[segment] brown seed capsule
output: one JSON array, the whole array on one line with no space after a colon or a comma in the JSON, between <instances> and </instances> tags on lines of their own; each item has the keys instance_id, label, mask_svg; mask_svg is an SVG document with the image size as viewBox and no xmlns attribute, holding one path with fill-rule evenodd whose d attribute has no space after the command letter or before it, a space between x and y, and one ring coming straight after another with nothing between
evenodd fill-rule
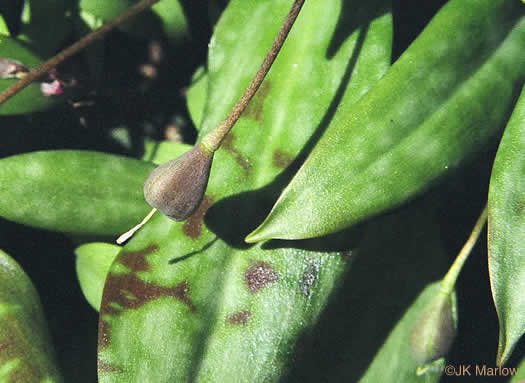
<instances>
[{"instance_id":1,"label":"brown seed capsule","mask_svg":"<svg viewBox=\"0 0 525 383\"><path fill-rule=\"evenodd\" d=\"M426 364L434 361L446 355L450 349L454 340L456 333L456 323L454 309L454 299L451 295L439 294L436 298L421 314L416 322L411 336L410 343L413 354L421 363Z\"/></svg>"},{"instance_id":2,"label":"brown seed capsule","mask_svg":"<svg viewBox=\"0 0 525 383\"><path fill-rule=\"evenodd\" d=\"M193 214L198 208L202 202L208 181L213 157L213 153L207 150L201 145L197 145L181 156L158 167L152 171L144 185L144 195L147 202L153 207L157 209L170 218L179 221L184 220Z\"/></svg>"}]
</instances>

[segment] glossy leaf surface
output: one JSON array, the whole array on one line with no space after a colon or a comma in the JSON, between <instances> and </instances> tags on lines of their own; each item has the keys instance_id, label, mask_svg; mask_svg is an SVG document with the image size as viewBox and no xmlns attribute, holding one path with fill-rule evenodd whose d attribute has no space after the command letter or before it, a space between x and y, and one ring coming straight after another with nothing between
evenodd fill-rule
<instances>
[{"instance_id":1,"label":"glossy leaf surface","mask_svg":"<svg viewBox=\"0 0 525 383\"><path fill-rule=\"evenodd\" d=\"M525 91L524 89L508 124L498 150L491 176L489 198L489 233L488 237L489 255L489 267L492 291L500 323L500 333L497 359L499 364L503 364L508 358L517 342L525 331L525 297L523 293L525 289L525 214L523 209L525 204Z\"/></svg>"},{"instance_id":2,"label":"glossy leaf surface","mask_svg":"<svg viewBox=\"0 0 525 383\"><path fill-rule=\"evenodd\" d=\"M129 158L95 152L62 150L35 152L0 159L0 215L10 220L32 226L52 230L73 233L116 235L126 231L146 215L150 209L144 199L142 192L142 183L154 166L152 164Z\"/></svg>"},{"instance_id":3,"label":"glossy leaf surface","mask_svg":"<svg viewBox=\"0 0 525 383\"><path fill-rule=\"evenodd\" d=\"M299 335L313 324L348 265L341 250L352 247L329 242L324 253L318 243L303 244L305 248L260 245L249 247L243 243L244 236L257 222L289 176L285 170L311 137L326 124L325 110L339 101L354 102L386 72L390 59L392 22L384 2L370 2L357 13L343 1L331 0L323 2L307 2L273 68L252 103L215 157L207 194L198 212L183 223L176 223L158 214L125 247L111 268L104 290L99 327L99 378L101 382L184 381L278 381L289 361L290 354ZM210 44L208 72L208 95L201 131L204 135L226 116L258 68L291 5L289 0L256 1L233 0L222 16ZM309 93L308 99L298 96Z\"/></svg>"},{"instance_id":4,"label":"glossy leaf surface","mask_svg":"<svg viewBox=\"0 0 525 383\"><path fill-rule=\"evenodd\" d=\"M57 103L58 101L63 99L60 97L45 97L41 92L39 83L34 83L4 103L0 105L0 115L12 115L28 113L40 111L49 108ZM0 58L5 58L18 61L30 70L38 66L43 62L40 58L17 41L7 36L0 35ZM4 79L0 78L0 93L15 83L18 79Z\"/></svg>"},{"instance_id":5,"label":"glossy leaf surface","mask_svg":"<svg viewBox=\"0 0 525 383\"><path fill-rule=\"evenodd\" d=\"M76 269L81 289L88 302L95 310L99 311L104 284L111 265L120 251L121 247L116 245L105 243L89 243L79 247L75 250L76 258Z\"/></svg>"},{"instance_id":6,"label":"glossy leaf surface","mask_svg":"<svg viewBox=\"0 0 525 383\"><path fill-rule=\"evenodd\" d=\"M42 310L38 294L30 280L19 265L7 254L0 250L0 381L8 383L29 383L40 382L53 383L63 381L55 364L53 347L50 342L47 326Z\"/></svg>"},{"instance_id":7,"label":"glossy leaf surface","mask_svg":"<svg viewBox=\"0 0 525 383\"><path fill-rule=\"evenodd\" d=\"M290 239L310 238L338 231L399 205L426 189L447 173L461 165L500 131L525 76L525 56L522 51L525 41L525 6L517 2L502 0L452 0L443 7L375 88L351 108L346 103L339 107L327 131L303 166L281 195L264 223L246 239L250 242L273 238Z\"/></svg>"}]
</instances>

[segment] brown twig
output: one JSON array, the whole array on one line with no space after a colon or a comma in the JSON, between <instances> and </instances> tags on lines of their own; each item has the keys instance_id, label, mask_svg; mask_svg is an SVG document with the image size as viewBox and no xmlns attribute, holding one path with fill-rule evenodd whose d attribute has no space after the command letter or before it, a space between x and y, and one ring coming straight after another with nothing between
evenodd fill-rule
<instances>
[{"instance_id":1,"label":"brown twig","mask_svg":"<svg viewBox=\"0 0 525 383\"><path fill-rule=\"evenodd\" d=\"M271 67L282 47L305 1L306 0L295 0L293 5L287 17L274 41L272 46L255 76L246 90L225 120L217 127L213 131L209 133L202 139L201 143L205 148L211 152L215 152L220 146L225 137L235 124L253 97L268 73Z\"/></svg>"},{"instance_id":2,"label":"brown twig","mask_svg":"<svg viewBox=\"0 0 525 383\"><path fill-rule=\"evenodd\" d=\"M46 74L51 70L64 61L80 51L95 41L102 38L106 34L122 23L136 16L159 1L160 0L143 0L114 19L110 21L73 44L30 72L17 82L0 94L0 105L33 82Z\"/></svg>"}]
</instances>

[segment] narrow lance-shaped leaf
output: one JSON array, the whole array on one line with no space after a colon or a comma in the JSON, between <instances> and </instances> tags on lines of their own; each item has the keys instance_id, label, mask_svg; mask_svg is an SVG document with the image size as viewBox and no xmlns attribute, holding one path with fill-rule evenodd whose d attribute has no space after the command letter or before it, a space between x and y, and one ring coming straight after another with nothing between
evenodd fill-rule
<instances>
[{"instance_id":1,"label":"narrow lance-shaped leaf","mask_svg":"<svg viewBox=\"0 0 525 383\"><path fill-rule=\"evenodd\" d=\"M0 69L0 93L12 85L22 76L24 71L26 72L40 65L42 61L39 57L16 40L6 36L0 35L0 60L6 60L18 62L20 66L19 70L11 75L3 75ZM0 105L0 115L12 115L37 112L51 107L64 98L55 96L46 97L42 92L39 83L34 83L4 103ZM0 67L5 64L0 63Z\"/></svg>"},{"instance_id":2,"label":"narrow lance-shaped leaf","mask_svg":"<svg viewBox=\"0 0 525 383\"><path fill-rule=\"evenodd\" d=\"M443 7L420 35L392 67L388 74L354 106L343 104L337 111L327 131L303 166L281 195L263 224L246 238L249 243L271 238L298 239L320 236L340 230L399 205L426 189L440 178L461 165L497 134L504 123L515 96L525 77L525 56L522 51L525 41L525 6L517 2L502 0L452 0Z\"/></svg>"},{"instance_id":3,"label":"narrow lance-shaped leaf","mask_svg":"<svg viewBox=\"0 0 525 383\"><path fill-rule=\"evenodd\" d=\"M525 89L524 89L508 124L498 150L491 175L489 197L489 233L488 237L489 259L489 268L492 292L499 320L500 329L497 362L500 366L509 358L514 347L525 331L525 247L525 150Z\"/></svg>"},{"instance_id":4,"label":"narrow lance-shaped leaf","mask_svg":"<svg viewBox=\"0 0 525 383\"><path fill-rule=\"evenodd\" d=\"M18 263L0 249L0 381L7 382L27 383L40 382L53 383L62 381L54 359L54 353L47 327L38 295L33 285Z\"/></svg>"},{"instance_id":5,"label":"narrow lance-shaped leaf","mask_svg":"<svg viewBox=\"0 0 525 383\"><path fill-rule=\"evenodd\" d=\"M289 175L286 169L320 126L321 131L330 115L324 116L332 103L354 102L386 72L390 59L392 23L385 2L369 2L357 12L343 0L306 3L269 75L239 122L215 156L207 193L201 206L186 222L176 223L158 214L125 247L111 268L105 285L100 315L99 340L99 378L101 382L246 381L278 381L286 366L297 337L315 321L348 264L335 242L324 253L310 243L307 249L259 246L247 247L243 242L244 235L253 228ZM232 0L221 17L210 45L208 72L208 97L201 130L203 136L226 116L257 70L292 3L288 0L271 0L252 2Z\"/></svg>"},{"instance_id":6,"label":"narrow lance-shaped leaf","mask_svg":"<svg viewBox=\"0 0 525 383\"><path fill-rule=\"evenodd\" d=\"M8 157L0 160L0 215L10 220L36 227L63 232L109 235L114 235L122 233L135 223L137 217L143 216L149 211L149 207L142 197L142 181L154 167L152 164L124 157L94 152L64 150L35 152Z\"/></svg>"}]
</instances>

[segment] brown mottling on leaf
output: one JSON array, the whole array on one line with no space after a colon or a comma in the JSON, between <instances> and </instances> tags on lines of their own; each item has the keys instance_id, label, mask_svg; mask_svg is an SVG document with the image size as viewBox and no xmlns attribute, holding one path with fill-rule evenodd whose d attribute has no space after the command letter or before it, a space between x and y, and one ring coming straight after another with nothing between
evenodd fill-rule
<instances>
[{"instance_id":1,"label":"brown mottling on leaf","mask_svg":"<svg viewBox=\"0 0 525 383\"><path fill-rule=\"evenodd\" d=\"M100 315L99 319L98 328L98 345L100 349L106 348L109 344L110 334L109 323L104 319ZM102 313L102 308L101 311Z\"/></svg>"},{"instance_id":2,"label":"brown mottling on leaf","mask_svg":"<svg viewBox=\"0 0 525 383\"><path fill-rule=\"evenodd\" d=\"M128 268L133 272L148 271L150 267L146 260L145 256L154 252L158 251L159 246L155 244L151 244L146 248L142 250L136 251L124 251L119 255L118 260L119 262Z\"/></svg>"},{"instance_id":3,"label":"brown mottling on leaf","mask_svg":"<svg viewBox=\"0 0 525 383\"><path fill-rule=\"evenodd\" d=\"M312 263L307 266L307 268L304 273L300 282L300 289L304 296L309 297L311 294L311 290L317 279L318 274L319 270L319 265Z\"/></svg>"},{"instance_id":4,"label":"brown mottling on leaf","mask_svg":"<svg viewBox=\"0 0 525 383\"><path fill-rule=\"evenodd\" d=\"M246 310L238 312L237 312L231 315L227 318L227 322L231 324L237 325L241 325L245 324L250 320L251 316L252 315L250 311Z\"/></svg>"},{"instance_id":5,"label":"brown mottling on leaf","mask_svg":"<svg viewBox=\"0 0 525 383\"><path fill-rule=\"evenodd\" d=\"M227 134L222 143L222 147L231 154L239 166L244 169L246 173L249 173L251 169L251 164L249 160L234 146L235 136L233 132Z\"/></svg>"},{"instance_id":6,"label":"brown mottling on leaf","mask_svg":"<svg viewBox=\"0 0 525 383\"><path fill-rule=\"evenodd\" d=\"M102 315L114 313L118 310L110 306L111 304L119 306L123 310L131 310L138 309L147 303L162 297L172 297L180 301L188 306L192 312L196 311L195 307L188 296L189 290L189 284L185 281L178 284L174 287L166 287L144 281L133 274L117 275L110 274L107 280L103 295L103 303L100 314Z\"/></svg>"},{"instance_id":7,"label":"brown mottling on leaf","mask_svg":"<svg viewBox=\"0 0 525 383\"><path fill-rule=\"evenodd\" d=\"M275 167L284 169L288 167L293 161L293 156L285 152L278 150L277 150L273 152L272 161L272 163Z\"/></svg>"},{"instance_id":8,"label":"brown mottling on leaf","mask_svg":"<svg viewBox=\"0 0 525 383\"><path fill-rule=\"evenodd\" d=\"M8 343L0 344L0 353L2 353L9 349L14 343L15 342L10 341L6 342Z\"/></svg>"},{"instance_id":9,"label":"brown mottling on leaf","mask_svg":"<svg viewBox=\"0 0 525 383\"><path fill-rule=\"evenodd\" d=\"M254 261L250 267L245 271L244 275L244 279L250 292L255 293L259 291L265 287L269 284L273 283L279 280L279 276L274 270L272 266L268 263L260 261Z\"/></svg>"},{"instance_id":10,"label":"brown mottling on leaf","mask_svg":"<svg viewBox=\"0 0 525 383\"><path fill-rule=\"evenodd\" d=\"M202 231L202 227L205 215L207 211L213 203L213 198L210 196L204 196L203 200L201 204L195 213L186 220L183 225L183 233L190 238L195 239L199 237Z\"/></svg>"},{"instance_id":11,"label":"brown mottling on leaf","mask_svg":"<svg viewBox=\"0 0 525 383\"><path fill-rule=\"evenodd\" d=\"M265 80L261 85L257 92L241 116L247 118L257 121L262 122L264 118L264 103L271 89L271 85L269 81Z\"/></svg>"},{"instance_id":12,"label":"brown mottling on leaf","mask_svg":"<svg viewBox=\"0 0 525 383\"><path fill-rule=\"evenodd\" d=\"M103 361L99 358L97 360L97 368L99 373L113 373L115 372L120 373L125 372L119 367L113 366Z\"/></svg>"},{"instance_id":13,"label":"brown mottling on leaf","mask_svg":"<svg viewBox=\"0 0 525 383\"><path fill-rule=\"evenodd\" d=\"M24 340L19 338L17 329L20 324L18 319L14 313L7 313L3 318L5 322L3 330L3 333L7 335L9 339L6 339L5 343L0 344L0 366L4 363L12 359L23 358L26 353L28 352L27 348L27 344Z\"/></svg>"},{"instance_id":14,"label":"brown mottling on leaf","mask_svg":"<svg viewBox=\"0 0 525 383\"><path fill-rule=\"evenodd\" d=\"M116 275L109 273L103 293L102 303L100 309L99 332L98 337L99 347L103 348L110 344L110 330L109 325L104 318L105 315L116 315L122 311L138 309L150 302L162 297L172 297L188 306L190 312L196 312L197 309L189 297L190 287L187 281L182 282L173 287L160 286L154 283L145 282L134 274Z\"/></svg>"},{"instance_id":15,"label":"brown mottling on leaf","mask_svg":"<svg viewBox=\"0 0 525 383\"><path fill-rule=\"evenodd\" d=\"M18 366L8 373L7 383L35 382L41 382L44 378L43 372L38 366L33 364L26 358L24 358L23 362ZM5 382L5 380L2 381Z\"/></svg>"},{"instance_id":16,"label":"brown mottling on leaf","mask_svg":"<svg viewBox=\"0 0 525 383\"><path fill-rule=\"evenodd\" d=\"M192 301L190 297L189 298L190 287L189 283L186 281L180 282L182 283L177 284L173 290L175 298L177 299L188 306L191 312L196 312L196 308Z\"/></svg>"}]
</instances>

